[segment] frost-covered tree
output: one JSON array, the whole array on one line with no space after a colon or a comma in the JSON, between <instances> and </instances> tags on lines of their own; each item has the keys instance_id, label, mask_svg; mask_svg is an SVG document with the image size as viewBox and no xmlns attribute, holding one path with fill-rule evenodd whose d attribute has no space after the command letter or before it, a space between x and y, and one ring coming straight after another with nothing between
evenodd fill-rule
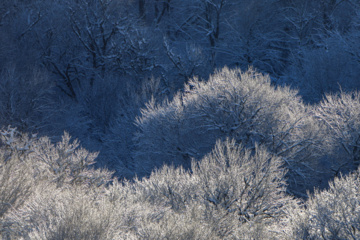
<instances>
[{"instance_id":1,"label":"frost-covered tree","mask_svg":"<svg viewBox=\"0 0 360 240\"><path fill-rule=\"evenodd\" d=\"M348 176L336 177L329 185L329 189L321 191L317 190L305 203L304 207L296 208L288 214L289 221L289 228L286 235L283 237L286 239L360 239L360 207L359 170L358 170Z\"/></svg>"},{"instance_id":2,"label":"frost-covered tree","mask_svg":"<svg viewBox=\"0 0 360 240\"><path fill-rule=\"evenodd\" d=\"M235 237L244 239L260 237L269 238L277 236L282 230L275 225L284 220L284 214L288 204L294 202L286 193L285 176L286 170L282 168L283 160L271 154L263 147L256 146L253 151L245 148L234 141L229 139L222 142L218 141L212 151L199 161L192 161L191 171L185 171L182 167L177 168L166 166L152 173L150 177L136 181L128 187L133 189L133 202L140 202L145 205L150 204L151 208L140 212L144 214L152 208L153 212L147 213L148 217L142 217L140 221L144 221L137 229L136 234L143 234L149 239L165 237L184 239L188 236L197 236L196 239L226 239ZM204 232L202 236L198 236L200 229Z\"/></svg>"},{"instance_id":3,"label":"frost-covered tree","mask_svg":"<svg viewBox=\"0 0 360 240\"><path fill-rule=\"evenodd\" d=\"M343 170L354 170L359 166L360 162L360 96L358 92L354 92L348 93L342 92L338 95L332 94L328 94L320 104L315 109L314 113L317 118L324 123L327 129L327 138L328 146L334 151L333 156L336 160L333 170L336 174Z\"/></svg>"},{"instance_id":4,"label":"frost-covered tree","mask_svg":"<svg viewBox=\"0 0 360 240\"><path fill-rule=\"evenodd\" d=\"M172 100L159 104L151 102L142 110L142 114L136 121L139 131L137 135L137 151L135 156L138 175L149 174L152 168L167 164L182 165L189 169L192 158L198 159L211 150L217 139L233 138L236 142L241 143L246 147L254 148L255 144L263 145L276 155L283 157L293 177L297 174L302 177L304 172L315 170L316 163L311 160L317 153L315 146L317 128L313 121L308 115L307 110L297 95L296 91L291 90L287 87L280 87L274 88L271 84L269 78L251 69L245 72L225 68L210 77L208 81L201 81L195 78L185 85L184 93L179 92Z\"/></svg>"},{"instance_id":5,"label":"frost-covered tree","mask_svg":"<svg viewBox=\"0 0 360 240\"><path fill-rule=\"evenodd\" d=\"M254 152L237 145L234 141L226 140L224 143L217 142L213 151L198 162L193 162L192 170L194 178L198 178L199 188L204 201L217 207L225 209L230 212L236 212L240 221L245 222L251 220L260 221L269 218L278 218L284 213L280 210L288 199L284 194L286 189L284 179L286 171L283 167L282 159L271 154L263 147L255 146Z\"/></svg>"}]
</instances>

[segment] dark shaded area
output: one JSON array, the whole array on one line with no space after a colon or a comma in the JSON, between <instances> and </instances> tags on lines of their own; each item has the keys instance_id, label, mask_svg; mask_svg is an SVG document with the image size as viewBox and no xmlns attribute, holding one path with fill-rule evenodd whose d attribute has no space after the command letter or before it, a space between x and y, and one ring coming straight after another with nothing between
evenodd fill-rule
<instances>
[{"instance_id":1,"label":"dark shaded area","mask_svg":"<svg viewBox=\"0 0 360 240\"><path fill-rule=\"evenodd\" d=\"M247 70L251 65L259 72L269 75L274 86L289 86L297 90L306 103L318 104L326 93L349 92L359 89L360 57L360 6L357 1L323 0L294 0L290 1L276 0L226 0L195 0L139 1L83 0L79 1L57 0L42 1L38 0L20 1L5 0L0 2L0 124L5 127L11 125L22 131L51 137L54 142L58 141L65 130L72 136L78 139L87 150L100 152L96 165L116 171L116 175L121 178L132 178L136 173L136 133L138 129L134 121L149 100L160 103L165 99L172 99L177 91L184 91L182 86L195 76L205 80L216 70L225 66Z\"/></svg>"}]
</instances>

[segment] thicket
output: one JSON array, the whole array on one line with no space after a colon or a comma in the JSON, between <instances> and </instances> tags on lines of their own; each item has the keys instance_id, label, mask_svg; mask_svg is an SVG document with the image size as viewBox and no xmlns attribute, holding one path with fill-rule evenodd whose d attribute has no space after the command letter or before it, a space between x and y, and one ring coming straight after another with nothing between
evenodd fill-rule
<instances>
[{"instance_id":1,"label":"thicket","mask_svg":"<svg viewBox=\"0 0 360 240\"><path fill-rule=\"evenodd\" d=\"M148 178L120 182L111 176L112 172L91 168L95 155L81 148L65 134L62 141L53 145L45 138L30 137L11 128L1 130L1 162L0 166L1 194L0 236L4 239L310 239L357 239L360 231L358 215L359 205L358 170L347 176L336 177L327 190L317 190L306 200L297 199L287 193L286 172L283 159L268 151L265 146L255 145L253 149L247 148L233 140L217 141L212 151L201 159L192 161L190 170L186 170L182 167L166 166L152 172Z\"/></svg>"},{"instance_id":2,"label":"thicket","mask_svg":"<svg viewBox=\"0 0 360 240\"><path fill-rule=\"evenodd\" d=\"M0 8L0 238L7 239L300 239L359 239L358 207L358 169L360 161L359 33L360 4L353 0L172 0L165 1L125 0L1 0Z\"/></svg>"},{"instance_id":3,"label":"thicket","mask_svg":"<svg viewBox=\"0 0 360 240\"><path fill-rule=\"evenodd\" d=\"M64 135L63 141L56 144L48 144L47 139L28 138L12 128L2 132L2 152L8 154L1 159L1 175L3 180L10 174L13 178L11 182L3 182L1 190L1 203L3 207L1 218L1 235L3 239L170 239L233 239L281 235L281 229L276 229L276 223L284 222L287 205L295 201L286 195L285 174L281 158L274 156L261 147L256 147L254 151L249 150L231 140L217 143L214 150L199 161L193 161L191 171L186 171L181 167L177 168L165 166L161 169L156 171L148 178L126 182L110 181L109 176L110 172L95 170L88 167L92 163L93 155L77 146L76 142L69 141L68 135ZM11 175L17 172L22 175Z\"/></svg>"},{"instance_id":4,"label":"thicket","mask_svg":"<svg viewBox=\"0 0 360 240\"><path fill-rule=\"evenodd\" d=\"M58 143L52 143L48 137L30 136L10 127L1 130L0 198L1 202L1 238L6 239L258 239L329 239L357 238L360 230L357 214L359 204L357 158L359 126L358 121L358 93L341 93L337 95L328 95L319 105L305 106L297 96L295 92L287 88L274 88L267 77L252 70L246 72L226 69L211 76L208 82L191 81L185 86L186 91L157 106L150 102L137 120L138 132L137 166L156 160L157 168L147 177L119 181L107 170L93 168L97 154L88 152L66 133ZM182 155L176 142L194 141L200 133L206 140L212 140L210 136L219 136L216 141L200 141L196 144L180 146L186 151L186 147L211 150L194 156L183 164L170 156L174 152ZM332 177L336 177L325 190L317 189L306 196L300 187L310 190L314 187L322 187L320 180ZM170 129L182 130L187 134L177 135ZM309 152L307 159L297 157ZM355 171L346 177L341 174ZM311 178L311 174L322 175L315 177ZM144 155L149 158L140 160ZM302 179L302 186L297 182Z\"/></svg>"}]
</instances>

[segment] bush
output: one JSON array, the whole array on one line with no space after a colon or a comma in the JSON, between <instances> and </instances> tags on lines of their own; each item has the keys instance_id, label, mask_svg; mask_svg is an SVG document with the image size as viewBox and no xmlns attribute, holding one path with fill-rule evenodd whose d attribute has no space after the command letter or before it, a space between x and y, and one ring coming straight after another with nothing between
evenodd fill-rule
<instances>
[{"instance_id":1,"label":"bush","mask_svg":"<svg viewBox=\"0 0 360 240\"><path fill-rule=\"evenodd\" d=\"M62 141L55 145L51 143L48 138L38 138L20 133L14 128L10 128L1 130L0 167L0 234L4 239L11 238L13 234L24 233L29 234L29 226L23 222L27 222L31 211L37 207L40 206L38 211L48 211L44 208L53 201L56 202L56 197L60 198L58 194L67 199L66 190L79 189L79 197L85 192L89 194L98 195L109 182L111 178L112 173L104 169L97 170L90 168L94 161L97 154L90 153L84 149L80 148L77 141L71 141L69 135L65 133ZM35 220L33 224L35 224L37 229L41 229L42 223ZM58 207L62 209L63 205L56 205L54 208ZM68 202L60 202L59 204L71 204ZM90 198L86 200L91 204ZM67 201L74 200L70 197ZM53 210L58 214L58 210ZM48 237L40 237L45 239Z\"/></svg>"},{"instance_id":2,"label":"bush","mask_svg":"<svg viewBox=\"0 0 360 240\"><path fill-rule=\"evenodd\" d=\"M32 191L33 184L33 180L31 175L28 169L32 166L27 162L21 161L22 153L16 150L14 150L13 154L7 154L3 148L0 154L0 216L0 224L1 222L1 218L9 211L16 209L20 206L27 200L30 195Z\"/></svg>"},{"instance_id":3,"label":"bush","mask_svg":"<svg viewBox=\"0 0 360 240\"><path fill-rule=\"evenodd\" d=\"M16 237L21 237L25 239L42 239L46 240L75 239L120 239L118 229L115 225L118 223L114 218L115 214L114 209L114 205L101 196L94 192L90 192L80 186L74 186L70 188L58 188L53 184L49 184L42 189L38 189L28 203L18 211L12 213L7 219L8 222L12 222L12 231Z\"/></svg>"},{"instance_id":4,"label":"bush","mask_svg":"<svg viewBox=\"0 0 360 240\"><path fill-rule=\"evenodd\" d=\"M50 139L46 137L41 138L35 142L32 151L34 152L30 155L32 161L36 163L34 170L40 179L45 181L54 182L60 187L65 184L99 186L107 184L110 181L112 173L105 170L97 169L97 170L89 168L94 164L97 153L90 153L86 150L79 147L79 143L77 140L71 141L70 135L65 132L62 138L63 140L55 145L51 143Z\"/></svg>"},{"instance_id":5,"label":"bush","mask_svg":"<svg viewBox=\"0 0 360 240\"><path fill-rule=\"evenodd\" d=\"M2 218L10 211L15 210L23 204L30 196L33 190L34 181L32 171L31 173L32 164L28 160L30 152L31 154L30 145L32 142L27 136L19 134L15 129L10 127L7 129L3 129L0 133L0 210L0 224Z\"/></svg>"}]
</instances>

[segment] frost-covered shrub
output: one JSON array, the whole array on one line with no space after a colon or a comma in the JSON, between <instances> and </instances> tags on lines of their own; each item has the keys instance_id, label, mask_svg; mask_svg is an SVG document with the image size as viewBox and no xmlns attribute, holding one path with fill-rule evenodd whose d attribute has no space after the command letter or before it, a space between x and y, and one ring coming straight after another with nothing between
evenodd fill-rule
<instances>
[{"instance_id":1,"label":"frost-covered shrub","mask_svg":"<svg viewBox=\"0 0 360 240\"><path fill-rule=\"evenodd\" d=\"M4 155L1 151L0 162L0 226L1 229L1 218L9 211L16 209L24 203L28 198L32 192L33 182L32 176L28 170L31 166L26 162L21 161L20 157L16 155L8 156Z\"/></svg>"},{"instance_id":2,"label":"frost-covered shrub","mask_svg":"<svg viewBox=\"0 0 360 240\"><path fill-rule=\"evenodd\" d=\"M0 236L6 239L14 233L18 232L18 224L29 216L26 214L22 214L20 210L37 202L43 195L42 193L52 196L56 196L57 191L63 191L64 189L81 188L86 192L100 193L106 184L110 181L112 173L104 169L96 170L90 167L94 162L96 154L90 153L84 149L80 148L77 141L71 141L69 135L65 133L62 141L56 144L52 144L48 138L39 138L20 133L14 128L9 127L0 131L0 178L1 182L0 187ZM14 216L15 213L18 214L16 219L9 218L9 216ZM20 231L24 231L24 229L20 226ZM43 204L48 204L46 200Z\"/></svg>"},{"instance_id":3,"label":"frost-covered shrub","mask_svg":"<svg viewBox=\"0 0 360 240\"><path fill-rule=\"evenodd\" d=\"M18 134L12 127L0 132L0 231L1 233L2 218L10 211L16 210L18 208L30 197L34 187L34 181L31 170L32 164L27 159L30 153L29 148L31 141L25 136Z\"/></svg>"},{"instance_id":4,"label":"frost-covered shrub","mask_svg":"<svg viewBox=\"0 0 360 240\"><path fill-rule=\"evenodd\" d=\"M89 192L81 186L74 186L70 188L58 188L53 184L45 185L42 189L38 188L29 201L21 208L17 211L10 214L6 220L11 223L11 231L15 237L22 239L51 239L55 240L66 239L121 239L119 236L119 230L116 225L120 222L116 218L117 214L114 210L114 205L107 200L103 195L99 195L94 192Z\"/></svg>"},{"instance_id":5,"label":"frost-covered shrub","mask_svg":"<svg viewBox=\"0 0 360 240\"><path fill-rule=\"evenodd\" d=\"M62 138L62 141L57 143L56 145L51 143L50 139L46 137L41 138L34 143L32 151L34 152L30 156L33 162L35 162L34 170L38 177L45 181L55 182L58 186L62 186L64 184L86 184L98 186L107 184L111 177L111 172L100 169L92 169L90 165L94 164L97 153L91 153L79 146L79 142L77 140L71 141L71 137L65 132Z\"/></svg>"}]
</instances>

